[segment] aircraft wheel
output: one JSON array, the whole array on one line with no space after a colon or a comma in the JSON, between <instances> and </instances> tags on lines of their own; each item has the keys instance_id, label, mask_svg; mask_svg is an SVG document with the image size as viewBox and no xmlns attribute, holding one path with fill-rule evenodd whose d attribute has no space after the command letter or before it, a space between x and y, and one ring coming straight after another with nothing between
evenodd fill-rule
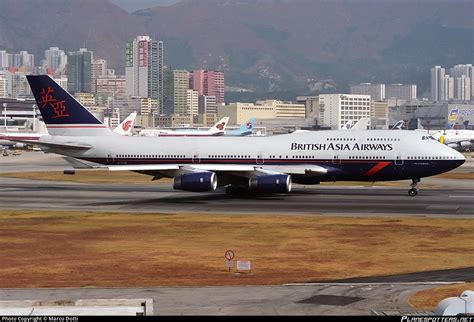
<instances>
[{"instance_id":1,"label":"aircraft wheel","mask_svg":"<svg viewBox=\"0 0 474 322\"><path fill-rule=\"evenodd\" d=\"M413 188L411 188L410 190L409 188L408 195L413 197L417 195L418 191L417 189Z\"/></svg>"}]
</instances>

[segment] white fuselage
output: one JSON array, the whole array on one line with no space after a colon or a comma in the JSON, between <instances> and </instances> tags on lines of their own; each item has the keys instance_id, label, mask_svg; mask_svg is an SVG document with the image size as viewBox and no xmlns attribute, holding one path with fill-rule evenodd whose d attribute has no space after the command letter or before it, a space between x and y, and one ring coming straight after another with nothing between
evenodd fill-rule
<instances>
[{"instance_id":1,"label":"white fuselage","mask_svg":"<svg viewBox=\"0 0 474 322\"><path fill-rule=\"evenodd\" d=\"M463 155L431 138L427 134L411 131L392 131L374 130L372 131L323 131L298 133L265 137L208 137L204 138L188 137L127 137L115 135L98 137L43 137L41 141L53 143L70 142L78 142L92 145L91 149L83 151L52 149L52 152L68 155L77 158L104 164L126 165L131 164L176 164L180 165L197 164L235 164L256 165L262 168L269 167L273 169L290 165L303 167L308 164L320 165L349 171L348 178L355 172L367 172L364 167L375 165L381 162L399 166L394 173L400 173L400 179L414 175L418 172L424 177L452 169L446 164L463 163L465 159ZM401 174L407 171L410 165L410 174ZM391 177L385 180L397 180ZM361 174L356 173L355 178Z\"/></svg>"}]
</instances>

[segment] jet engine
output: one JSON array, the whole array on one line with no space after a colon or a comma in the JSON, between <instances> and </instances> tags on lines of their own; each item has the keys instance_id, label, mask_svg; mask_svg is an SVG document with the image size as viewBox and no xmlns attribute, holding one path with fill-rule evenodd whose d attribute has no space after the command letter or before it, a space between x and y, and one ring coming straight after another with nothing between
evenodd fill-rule
<instances>
[{"instance_id":1,"label":"jet engine","mask_svg":"<svg viewBox=\"0 0 474 322\"><path fill-rule=\"evenodd\" d=\"M189 191L194 192L203 192L212 191L216 190L217 186L217 175L213 172L193 172L191 173L187 173L174 177L173 188L177 190Z\"/></svg>"},{"instance_id":2,"label":"jet engine","mask_svg":"<svg viewBox=\"0 0 474 322\"><path fill-rule=\"evenodd\" d=\"M258 192L281 193L287 193L291 191L292 181L290 175L282 174L274 174L270 175L263 175L249 179L249 190Z\"/></svg>"}]
</instances>

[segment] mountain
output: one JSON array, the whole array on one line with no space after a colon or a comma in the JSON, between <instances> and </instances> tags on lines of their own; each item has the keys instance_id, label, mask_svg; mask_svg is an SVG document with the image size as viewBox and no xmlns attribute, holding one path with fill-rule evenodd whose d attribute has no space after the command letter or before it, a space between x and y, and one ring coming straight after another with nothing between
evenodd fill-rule
<instances>
[{"instance_id":1,"label":"mountain","mask_svg":"<svg viewBox=\"0 0 474 322\"><path fill-rule=\"evenodd\" d=\"M94 51L94 56L108 59L114 67L123 66L125 42L138 34L142 34L147 32L142 22L142 18L130 15L122 9L106 0L0 0L0 49L5 49L10 52L22 50L27 50L35 54L36 64L42 59L44 51L51 46L58 47L66 51L78 50L82 46Z\"/></svg>"},{"instance_id":2,"label":"mountain","mask_svg":"<svg viewBox=\"0 0 474 322\"><path fill-rule=\"evenodd\" d=\"M172 5L180 1L181 0L109 0L113 3L117 5L126 11L130 13L134 12L138 10L141 10L158 6L167 6Z\"/></svg>"},{"instance_id":3,"label":"mountain","mask_svg":"<svg viewBox=\"0 0 474 322\"><path fill-rule=\"evenodd\" d=\"M262 92L279 91L303 93L347 90L349 82L418 83L420 92L429 87L429 68L436 64L448 66L460 63L474 63L473 1L466 0L331 0L184 0L169 6L158 6L129 14L111 2L104 0L0 0L0 48L11 51L28 50L42 57L42 51L50 46L57 46L71 51L84 46L94 51L95 56L108 59L111 66L123 71L124 42L142 33L165 42L165 62L173 68L201 68L220 69L226 71L226 84Z\"/></svg>"}]
</instances>

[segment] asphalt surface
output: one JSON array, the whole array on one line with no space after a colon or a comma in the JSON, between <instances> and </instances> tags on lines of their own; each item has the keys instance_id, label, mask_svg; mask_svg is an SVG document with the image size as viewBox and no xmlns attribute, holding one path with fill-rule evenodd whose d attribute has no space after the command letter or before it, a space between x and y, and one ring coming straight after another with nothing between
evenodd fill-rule
<instances>
[{"instance_id":1,"label":"asphalt surface","mask_svg":"<svg viewBox=\"0 0 474 322\"><path fill-rule=\"evenodd\" d=\"M419 290L434 286L423 283L415 284L341 284L337 285L327 284L323 285L259 286L224 287L186 288L118 288L96 289L87 288L73 289L0 289L0 300L66 300L89 299L115 299L119 298L134 299L154 299L154 315L371 315L371 310L384 311L412 311L407 302L407 296Z\"/></svg>"},{"instance_id":2,"label":"asphalt surface","mask_svg":"<svg viewBox=\"0 0 474 322\"><path fill-rule=\"evenodd\" d=\"M264 195L238 198L226 196L222 189L211 193L192 193L173 190L170 183L160 183L143 185L118 183L112 184L84 184L20 179L0 177L0 203L3 209L37 209L114 211L172 213L254 214L287 214L374 215L395 215L454 216L469 217L474 215L474 180L463 180L432 178L421 179L419 195L415 197L407 196L410 181L404 181L398 186L326 186L306 186L294 185L292 193L284 195ZM60 156L39 152L24 152L19 156L0 157L0 172L46 171L63 170L70 167ZM466 164L453 171L464 172L474 172L474 163L470 158Z\"/></svg>"},{"instance_id":3,"label":"asphalt surface","mask_svg":"<svg viewBox=\"0 0 474 322\"><path fill-rule=\"evenodd\" d=\"M226 196L223 191L210 193L192 193L175 191L168 184L146 185L124 184L105 184L95 185L91 184L61 183L9 178L1 178L0 187L0 203L3 209L35 209L80 210L170 213L256 214L279 214L292 215L296 214L337 215L413 215L463 217L470 217L474 215L474 200L471 189L422 189L416 197L408 197L406 189L399 187L331 187L327 186L315 187L296 187L292 193L284 195L271 195L239 198Z\"/></svg>"}]
</instances>

